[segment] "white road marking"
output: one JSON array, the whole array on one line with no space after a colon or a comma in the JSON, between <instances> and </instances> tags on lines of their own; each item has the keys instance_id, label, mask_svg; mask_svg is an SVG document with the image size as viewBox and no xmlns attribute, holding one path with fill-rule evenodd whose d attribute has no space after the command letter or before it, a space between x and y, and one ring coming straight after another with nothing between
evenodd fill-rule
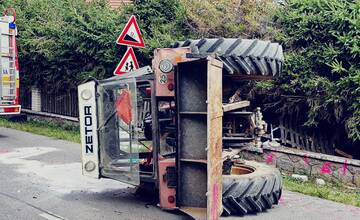
<instances>
[{"instance_id":1,"label":"white road marking","mask_svg":"<svg viewBox=\"0 0 360 220\"><path fill-rule=\"evenodd\" d=\"M42 213L38 215L46 219L51 220L64 220L64 218L60 217L58 217L51 215L47 213Z\"/></svg>"},{"instance_id":2,"label":"white road marking","mask_svg":"<svg viewBox=\"0 0 360 220\"><path fill-rule=\"evenodd\" d=\"M0 195L16 201L22 203L26 205L42 212L42 213L38 215L40 216L50 220L66 220L65 218L50 212L50 211L45 210L35 205L25 201L12 195L6 194L8 193L0 192Z\"/></svg>"}]
</instances>

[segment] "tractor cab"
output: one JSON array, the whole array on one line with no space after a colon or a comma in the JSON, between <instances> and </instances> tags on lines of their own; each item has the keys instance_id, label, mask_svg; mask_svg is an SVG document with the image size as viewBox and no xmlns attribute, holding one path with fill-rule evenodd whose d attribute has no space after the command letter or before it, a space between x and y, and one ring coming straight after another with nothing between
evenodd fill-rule
<instances>
[{"instance_id":1,"label":"tractor cab","mask_svg":"<svg viewBox=\"0 0 360 220\"><path fill-rule=\"evenodd\" d=\"M149 152L152 152L152 131L145 130L144 124L145 120L151 113L151 91L153 79L150 67L146 67L131 73L131 75L117 76L105 80L88 82L79 86L79 103L82 109L80 117L81 129L84 144L83 153L83 173L87 176L112 178L129 184L138 186L140 183L140 176L152 177L153 173L154 167L150 160Z\"/></svg>"}]
</instances>

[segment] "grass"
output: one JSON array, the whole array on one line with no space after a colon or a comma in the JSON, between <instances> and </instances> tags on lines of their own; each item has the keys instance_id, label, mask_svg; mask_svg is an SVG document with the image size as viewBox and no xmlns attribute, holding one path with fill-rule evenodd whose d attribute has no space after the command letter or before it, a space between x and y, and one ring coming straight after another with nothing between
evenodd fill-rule
<instances>
[{"instance_id":1,"label":"grass","mask_svg":"<svg viewBox=\"0 0 360 220\"><path fill-rule=\"evenodd\" d=\"M79 129L73 126L67 125L63 125L55 123L49 122L32 121L16 122L10 121L4 118L0 118L0 127L10 128L23 131L32 133L45 136L69 141L73 142L80 143L80 133Z\"/></svg>"},{"instance_id":2,"label":"grass","mask_svg":"<svg viewBox=\"0 0 360 220\"><path fill-rule=\"evenodd\" d=\"M294 179L288 176L284 176L283 180L284 188L287 190L304 194L329 200L341 203L355 206L360 207L360 189L352 189L344 187L341 183L328 183L324 186L320 186L316 184L311 180L307 182L302 182L299 180Z\"/></svg>"}]
</instances>

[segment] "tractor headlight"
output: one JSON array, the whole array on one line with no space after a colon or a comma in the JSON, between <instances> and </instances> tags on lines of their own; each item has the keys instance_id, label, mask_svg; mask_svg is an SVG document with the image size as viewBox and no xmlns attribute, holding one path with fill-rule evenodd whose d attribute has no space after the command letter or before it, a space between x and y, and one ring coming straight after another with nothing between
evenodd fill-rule
<instances>
[{"instance_id":1,"label":"tractor headlight","mask_svg":"<svg viewBox=\"0 0 360 220\"><path fill-rule=\"evenodd\" d=\"M95 170L96 166L96 164L94 162L90 161L86 162L86 163L84 167L87 172L91 172L91 171Z\"/></svg>"},{"instance_id":2,"label":"tractor headlight","mask_svg":"<svg viewBox=\"0 0 360 220\"><path fill-rule=\"evenodd\" d=\"M164 59L160 61L159 65L159 69L164 73L170 73L173 69L174 67L172 63L169 59Z\"/></svg>"},{"instance_id":3,"label":"tractor headlight","mask_svg":"<svg viewBox=\"0 0 360 220\"><path fill-rule=\"evenodd\" d=\"M81 94L81 98L85 100L90 100L88 99L92 98L92 94L90 90L86 89L82 91Z\"/></svg>"}]
</instances>

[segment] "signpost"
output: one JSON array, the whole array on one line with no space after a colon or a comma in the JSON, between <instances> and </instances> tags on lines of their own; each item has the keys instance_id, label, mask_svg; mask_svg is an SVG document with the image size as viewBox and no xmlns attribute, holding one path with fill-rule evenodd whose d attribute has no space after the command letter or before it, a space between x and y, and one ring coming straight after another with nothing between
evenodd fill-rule
<instances>
[{"instance_id":1,"label":"signpost","mask_svg":"<svg viewBox=\"0 0 360 220\"><path fill-rule=\"evenodd\" d=\"M114 75L119 75L127 73L139 68L139 65L132 47L146 48L141 34L140 29L137 23L136 18L133 14L128 21L120 35L117 40L116 43L120 45L124 45L128 46L128 48L125 54L122 58L120 62L114 72Z\"/></svg>"},{"instance_id":2,"label":"signpost","mask_svg":"<svg viewBox=\"0 0 360 220\"><path fill-rule=\"evenodd\" d=\"M139 68L138 62L136 58L133 50L132 47L129 47L126 52L124 56L122 58L119 64L115 70L114 73L114 75L119 75L127 73Z\"/></svg>"},{"instance_id":3,"label":"signpost","mask_svg":"<svg viewBox=\"0 0 360 220\"><path fill-rule=\"evenodd\" d=\"M117 44L130 46L144 48L145 46L140 30L135 17L136 16L132 15L129 20L125 26L118 39L117 40Z\"/></svg>"}]
</instances>

